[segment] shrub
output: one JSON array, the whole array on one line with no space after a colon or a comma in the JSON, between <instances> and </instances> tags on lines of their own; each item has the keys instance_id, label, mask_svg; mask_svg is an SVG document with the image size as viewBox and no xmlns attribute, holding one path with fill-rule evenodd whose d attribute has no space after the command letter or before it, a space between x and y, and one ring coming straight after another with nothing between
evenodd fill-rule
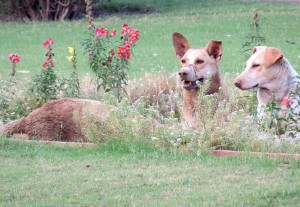
<instances>
[{"instance_id":1,"label":"shrub","mask_svg":"<svg viewBox=\"0 0 300 207\"><path fill-rule=\"evenodd\" d=\"M28 84L26 80L21 82L16 82L13 78L9 80L4 80L0 78L0 118L2 122L6 122L17 119L30 113L32 109L30 103L26 102L26 88Z\"/></svg>"},{"instance_id":2,"label":"shrub","mask_svg":"<svg viewBox=\"0 0 300 207\"><path fill-rule=\"evenodd\" d=\"M106 92L103 98L103 102L107 104L113 101L116 105L105 121L99 121L94 118L85 119L84 121L87 123L85 128L83 128L83 131L88 140L98 143L109 137L109 139L121 139L125 140L130 139L136 139L145 140L149 139L152 130L151 127L151 123L153 119L148 115L151 114L146 112L150 110L145 109L143 101L136 101L133 105L127 100L129 99L124 98L119 102L117 101L115 96L110 92Z\"/></svg>"},{"instance_id":3,"label":"shrub","mask_svg":"<svg viewBox=\"0 0 300 207\"><path fill-rule=\"evenodd\" d=\"M258 121L262 130L267 130L271 131L275 134L282 135L286 137L296 138L300 136L300 126L299 128L300 120L300 99L299 101L300 93L300 78L299 76L295 78L296 85L294 91L292 91L288 97L284 97L282 101L282 106L278 107L276 104L275 97L273 96L270 101L262 110L262 115Z\"/></svg>"}]
</instances>

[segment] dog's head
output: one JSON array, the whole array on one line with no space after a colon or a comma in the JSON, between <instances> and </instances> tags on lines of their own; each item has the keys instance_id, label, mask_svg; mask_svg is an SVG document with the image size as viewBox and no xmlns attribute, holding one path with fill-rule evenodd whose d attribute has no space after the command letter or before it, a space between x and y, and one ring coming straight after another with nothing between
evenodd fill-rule
<instances>
[{"instance_id":1,"label":"dog's head","mask_svg":"<svg viewBox=\"0 0 300 207\"><path fill-rule=\"evenodd\" d=\"M177 58L181 61L181 68L179 71L179 75L183 84L183 88L188 90L198 88L196 81L203 83L208 77L212 76L218 72L217 62L220 61L222 54L222 41L210 40L205 48L191 49L189 44L185 37L179 33L175 32L173 35L173 44L176 54Z\"/></svg>"},{"instance_id":2,"label":"dog's head","mask_svg":"<svg viewBox=\"0 0 300 207\"><path fill-rule=\"evenodd\" d=\"M276 64L281 62L283 58L283 55L280 49L275 48L271 47L262 46L258 46L253 48L253 53L251 57L247 60L245 69L234 81L235 86L243 90L246 90L258 87L259 88L267 88L267 90L274 79L275 81L277 72L276 69L278 67L272 67Z\"/></svg>"}]
</instances>

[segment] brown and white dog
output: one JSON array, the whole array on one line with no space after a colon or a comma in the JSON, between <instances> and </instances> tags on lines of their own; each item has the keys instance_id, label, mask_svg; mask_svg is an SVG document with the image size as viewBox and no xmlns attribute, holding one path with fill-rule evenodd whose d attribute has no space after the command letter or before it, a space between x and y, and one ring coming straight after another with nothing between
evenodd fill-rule
<instances>
[{"instance_id":1,"label":"brown and white dog","mask_svg":"<svg viewBox=\"0 0 300 207\"><path fill-rule=\"evenodd\" d=\"M183 90L183 117L185 121L189 124L193 124L195 120L195 113L196 101L198 94L199 88L199 84L204 83L210 77L210 84L206 93L207 94L211 94L219 92L220 87L223 87L223 84L218 66L218 62L221 60L222 54L222 41L210 40L205 48L196 48L192 49L189 44L185 37L181 33L173 32L173 44L177 58L181 61L181 68L179 71L179 75L182 82Z\"/></svg>"},{"instance_id":2,"label":"brown and white dog","mask_svg":"<svg viewBox=\"0 0 300 207\"><path fill-rule=\"evenodd\" d=\"M266 105L270 101L271 97L274 97L276 103L276 107L281 108L283 99L290 95L290 92L294 91L297 83L296 82L297 73L287 59L283 57L283 54L281 50L276 48L263 46L258 46L253 48L253 53L251 57L247 60L245 69L234 81L234 85L242 90L246 90L254 88L258 88L257 96L258 102L258 115L261 116L261 111L262 107ZM294 105L298 103L296 100L292 102ZM293 97L297 99L300 97Z\"/></svg>"}]
</instances>

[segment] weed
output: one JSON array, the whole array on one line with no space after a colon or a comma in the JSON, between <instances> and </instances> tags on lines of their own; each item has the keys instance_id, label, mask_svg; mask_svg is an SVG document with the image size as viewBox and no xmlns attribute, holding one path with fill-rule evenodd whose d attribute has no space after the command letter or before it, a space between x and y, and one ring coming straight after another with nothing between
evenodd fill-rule
<instances>
[{"instance_id":1,"label":"weed","mask_svg":"<svg viewBox=\"0 0 300 207\"><path fill-rule=\"evenodd\" d=\"M29 91L30 91L30 93L34 95L38 106L40 106L50 100L56 99L57 96L59 92L60 87L59 86L59 80L57 75L54 70L54 62L52 59L54 55L53 51L52 50L52 46L54 42L52 38L48 38L43 44L46 49L47 49L46 54L47 59L46 60L43 64L43 68L40 72L40 74L33 77Z\"/></svg>"},{"instance_id":2,"label":"weed","mask_svg":"<svg viewBox=\"0 0 300 207\"><path fill-rule=\"evenodd\" d=\"M20 61L20 57L16 52L15 54L13 53L11 54L10 54L8 59L12 64L12 71L11 76L14 77L16 72L16 63L17 65Z\"/></svg>"},{"instance_id":3,"label":"weed","mask_svg":"<svg viewBox=\"0 0 300 207\"><path fill-rule=\"evenodd\" d=\"M80 91L80 85L77 70L77 54L75 48L76 47L68 47L70 56L67 56L67 60L72 63L72 67L73 69L69 77L65 79L61 79L60 83L62 90L61 90L64 94L64 96L74 98L78 98L81 96Z\"/></svg>"},{"instance_id":4,"label":"weed","mask_svg":"<svg viewBox=\"0 0 300 207\"><path fill-rule=\"evenodd\" d=\"M250 25L250 31L246 37L246 42L242 44L243 53L245 53L246 60L247 59L251 56L251 52L253 48L253 47L262 45L262 44L266 43L266 37L264 37L261 33L260 21L259 14L259 9L254 9L253 12L252 22ZM257 112L256 108L257 104L256 94L256 90L252 90L252 95L250 98L251 105L250 110L251 114L255 115Z\"/></svg>"},{"instance_id":5,"label":"weed","mask_svg":"<svg viewBox=\"0 0 300 207\"><path fill-rule=\"evenodd\" d=\"M252 22L250 26L250 31L246 37L247 41L242 45L243 51L244 53L248 53L246 55L247 60L250 56L249 51L252 51L252 48L255 46L259 46L265 43L266 43L266 37L265 37L261 34L260 19L258 14L259 10L260 9L254 9L253 12Z\"/></svg>"}]
</instances>

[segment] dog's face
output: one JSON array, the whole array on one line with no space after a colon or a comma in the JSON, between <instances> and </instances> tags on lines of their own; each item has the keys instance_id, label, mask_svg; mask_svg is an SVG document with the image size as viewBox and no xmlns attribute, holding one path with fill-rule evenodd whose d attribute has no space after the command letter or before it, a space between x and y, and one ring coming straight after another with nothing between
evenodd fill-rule
<instances>
[{"instance_id":1,"label":"dog's face","mask_svg":"<svg viewBox=\"0 0 300 207\"><path fill-rule=\"evenodd\" d=\"M218 72L217 62L221 59L222 53L222 42L220 41L210 40L206 47L204 48L191 49L188 42L184 36L179 33L175 32L173 35L173 44L177 57L181 62L181 68L179 71L179 75L183 84L183 88L189 90L193 89L198 88L196 81L203 83L208 77L212 76Z\"/></svg>"},{"instance_id":2,"label":"dog's face","mask_svg":"<svg viewBox=\"0 0 300 207\"><path fill-rule=\"evenodd\" d=\"M251 57L247 60L245 69L234 81L235 86L243 90L246 90L258 87L259 88L264 88L268 89L272 84L272 80L274 80L276 76L276 68L272 66L276 63L280 62L283 57L282 51L276 48L262 46L258 46L253 48L253 53Z\"/></svg>"}]
</instances>

